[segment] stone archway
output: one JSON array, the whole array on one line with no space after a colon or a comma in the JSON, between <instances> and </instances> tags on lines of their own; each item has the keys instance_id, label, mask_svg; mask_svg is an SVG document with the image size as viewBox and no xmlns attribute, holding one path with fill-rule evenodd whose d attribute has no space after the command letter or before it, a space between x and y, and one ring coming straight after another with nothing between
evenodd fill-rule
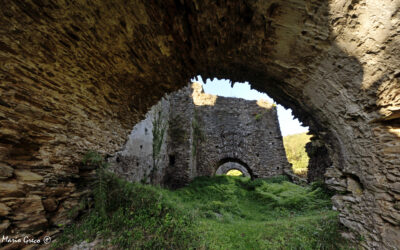
<instances>
[{"instance_id":1,"label":"stone archway","mask_svg":"<svg viewBox=\"0 0 400 250\"><path fill-rule=\"evenodd\" d=\"M248 165L244 163L238 159L234 159L226 158L228 159L224 159L219 162L220 165L216 168L215 175L222 175L227 173L228 171L233 170L238 170L244 175L242 176L253 178L251 174L251 169L249 169Z\"/></svg>"},{"instance_id":2,"label":"stone archway","mask_svg":"<svg viewBox=\"0 0 400 250\"><path fill-rule=\"evenodd\" d=\"M40 230L49 226L54 227L67 221L68 210L77 205L80 193L77 189L85 170L78 167L82 154L90 148L105 153L114 153L123 145L131 128L164 94L182 88L192 76L228 78L234 81L249 81L254 88L267 93L281 104L292 109L297 117L309 127L315 136L312 147L323 148L323 159L312 161L332 163L325 172L328 186L341 192L334 199L336 209L340 210L340 220L347 227L359 232L365 239L364 246L371 248L393 248L400 245L399 209L400 181L400 135L399 40L400 14L398 1L384 0L341 1L337 0L263 1L131 1L60 3L49 1L19 1L5 0L0 17L1 30L0 47L1 66L0 77L0 161L3 175L0 192L6 198L4 216L11 222L5 228L19 232L30 231L33 225ZM30 226L14 218L29 218ZM28 207L37 207L34 212Z\"/></svg>"},{"instance_id":3,"label":"stone archway","mask_svg":"<svg viewBox=\"0 0 400 250\"><path fill-rule=\"evenodd\" d=\"M109 160L112 170L120 176L128 180L152 183L174 188L182 187L198 176L211 176L215 174L216 168L225 163L224 159L230 159L234 162L241 164L238 168L244 167L243 172L249 176L247 168L253 178L264 178L284 174L290 167L286 157L280 132L276 109L274 105L264 100L252 101L242 99L222 97L204 93L201 84L193 83L188 86L167 96L148 112L145 119L135 125L122 151L118 152ZM156 168L152 163L153 123L156 117L161 117L167 132L163 138L158 157Z\"/></svg>"}]
</instances>

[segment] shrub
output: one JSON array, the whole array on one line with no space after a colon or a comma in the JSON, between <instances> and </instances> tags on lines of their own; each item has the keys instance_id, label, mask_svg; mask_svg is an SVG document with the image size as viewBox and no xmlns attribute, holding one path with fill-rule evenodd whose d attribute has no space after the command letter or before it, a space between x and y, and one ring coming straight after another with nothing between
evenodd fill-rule
<instances>
[{"instance_id":1,"label":"shrub","mask_svg":"<svg viewBox=\"0 0 400 250\"><path fill-rule=\"evenodd\" d=\"M299 210L306 209L316 209L325 208L330 206L330 201L326 199L326 197L323 192L320 188L312 189L308 187L302 187L295 184L289 182L275 183L270 183L264 182L263 184L255 188L255 194L256 199L264 203L267 207L272 208L279 207L289 209Z\"/></svg>"}]
</instances>

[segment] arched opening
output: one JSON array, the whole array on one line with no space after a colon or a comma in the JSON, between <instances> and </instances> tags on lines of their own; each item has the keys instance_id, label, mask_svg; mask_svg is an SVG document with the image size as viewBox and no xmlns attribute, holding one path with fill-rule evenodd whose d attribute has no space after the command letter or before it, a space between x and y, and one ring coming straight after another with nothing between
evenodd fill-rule
<instances>
[{"instance_id":1,"label":"arched opening","mask_svg":"<svg viewBox=\"0 0 400 250\"><path fill-rule=\"evenodd\" d=\"M400 129L399 120L399 73L398 32L399 22L398 2L387 0L377 5L375 1L207 1L194 3L190 1L168 1L128 3L120 0L110 5L104 2L48 3L37 1L24 5L17 1L6 1L2 20L5 24L0 49L3 63L1 97L1 165L12 172L5 177L14 190L5 197L42 194L43 185L47 188L68 186L73 191L82 181L74 176L81 172L76 167L83 149L95 149L109 155L120 149L134 124L140 121L147 110L165 94L180 89L193 76L228 78L235 82L249 81L252 87L268 94L284 106L292 108L295 115L310 128L313 137L307 149L311 158L309 168L323 164L329 167L325 174L331 188L342 192L350 188L346 176L356 173L364 191L357 199L339 193L334 198L346 226L366 236L366 248L389 248L400 245L400 235L397 221L400 215L397 204L400 178L397 169L400 161L399 146ZM29 185L29 190L20 191L15 182L25 182L25 176L18 169L22 166L30 171L42 185ZM63 208L56 212L43 211L32 220L41 225L63 216ZM8 216L17 232L27 229L13 222L13 217L22 216L26 211L22 209ZM65 193L59 208L76 200Z\"/></svg>"},{"instance_id":2,"label":"arched opening","mask_svg":"<svg viewBox=\"0 0 400 250\"><path fill-rule=\"evenodd\" d=\"M224 163L218 167L215 173L215 175L221 175L238 176L251 177L250 173L249 172L245 166L237 162L234 162L230 161Z\"/></svg>"},{"instance_id":3,"label":"arched opening","mask_svg":"<svg viewBox=\"0 0 400 250\"><path fill-rule=\"evenodd\" d=\"M239 171L246 177L254 178L253 173L251 169L246 163L241 160L236 158L227 157L218 161L215 165L215 175L222 175L226 174L231 170L237 170Z\"/></svg>"}]
</instances>

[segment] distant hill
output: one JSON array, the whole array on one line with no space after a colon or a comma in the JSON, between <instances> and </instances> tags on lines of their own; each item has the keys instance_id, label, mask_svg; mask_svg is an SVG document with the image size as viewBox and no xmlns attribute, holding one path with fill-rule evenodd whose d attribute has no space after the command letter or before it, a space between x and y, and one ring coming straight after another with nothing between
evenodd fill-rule
<instances>
[{"instance_id":1,"label":"distant hill","mask_svg":"<svg viewBox=\"0 0 400 250\"><path fill-rule=\"evenodd\" d=\"M309 160L309 158L305 150L305 145L310 141L311 135L307 135L306 133L302 133L298 134L290 135L283 137L283 141L286 153L288 160L293 166L293 170L296 175L306 176L307 172L307 168Z\"/></svg>"}]
</instances>

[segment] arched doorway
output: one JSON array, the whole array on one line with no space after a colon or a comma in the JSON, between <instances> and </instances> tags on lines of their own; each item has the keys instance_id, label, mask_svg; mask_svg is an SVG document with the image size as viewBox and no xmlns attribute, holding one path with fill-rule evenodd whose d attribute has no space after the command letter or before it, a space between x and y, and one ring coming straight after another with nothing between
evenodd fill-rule
<instances>
[{"instance_id":1,"label":"arched doorway","mask_svg":"<svg viewBox=\"0 0 400 250\"><path fill-rule=\"evenodd\" d=\"M254 177L253 172L250 167L246 163L241 160L240 159L227 157L228 158L224 158L219 161L215 165L214 170L215 168L215 175L222 175L226 174L231 170L237 170L241 172L245 177L250 177L252 180Z\"/></svg>"},{"instance_id":2,"label":"arched doorway","mask_svg":"<svg viewBox=\"0 0 400 250\"><path fill-rule=\"evenodd\" d=\"M242 165L236 162L227 162L219 166L215 173L215 175L229 175L229 172L232 172L232 170L236 170L240 172L244 177L251 177L251 176L247 169Z\"/></svg>"}]
</instances>

